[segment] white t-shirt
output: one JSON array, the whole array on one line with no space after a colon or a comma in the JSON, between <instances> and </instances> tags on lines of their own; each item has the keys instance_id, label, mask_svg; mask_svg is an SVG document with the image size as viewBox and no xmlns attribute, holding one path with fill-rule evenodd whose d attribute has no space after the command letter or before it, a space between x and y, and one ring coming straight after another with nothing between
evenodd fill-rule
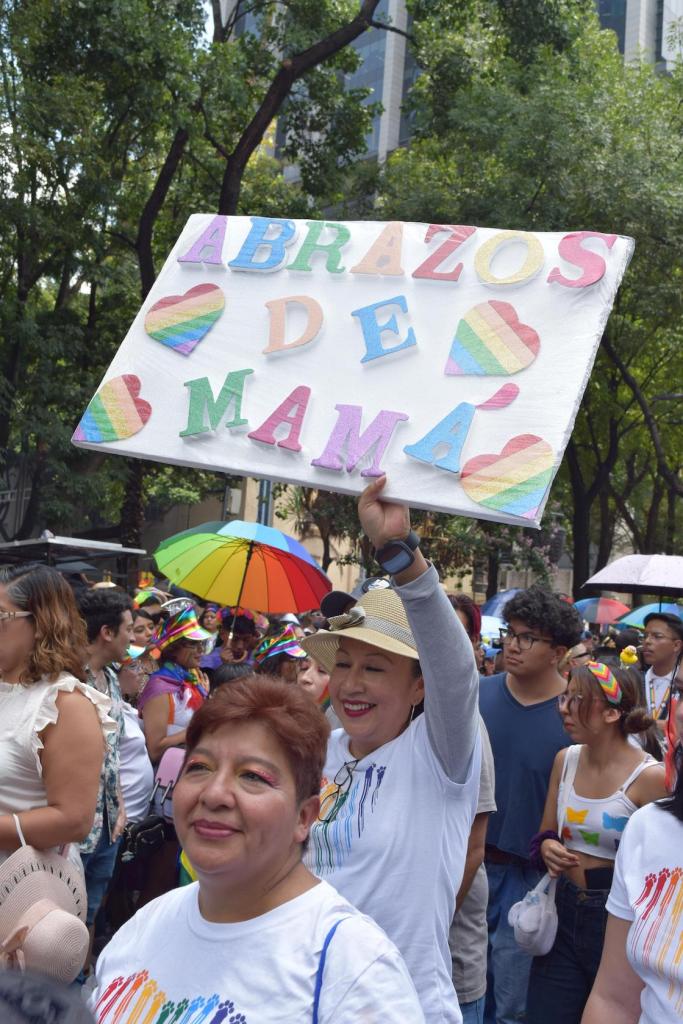
<instances>
[{"instance_id":1,"label":"white t-shirt","mask_svg":"<svg viewBox=\"0 0 683 1024\"><path fill-rule=\"evenodd\" d=\"M641 998L641 1014L638 1024L679 1024L683 1016L683 931L683 824L669 812L653 804L648 804L635 812L628 822L617 853L613 883L607 902L607 910L616 917L632 922L627 939L627 957L634 970L645 983Z\"/></svg>"},{"instance_id":2,"label":"white t-shirt","mask_svg":"<svg viewBox=\"0 0 683 1024\"><path fill-rule=\"evenodd\" d=\"M123 716L124 730L119 744L120 783L128 821L140 821L149 813L151 796L154 780L154 773L147 749L144 735L137 710L122 700L120 707Z\"/></svg>"},{"instance_id":3,"label":"white t-shirt","mask_svg":"<svg viewBox=\"0 0 683 1024\"><path fill-rule=\"evenodd\" d=\"M418 992L426 1019L432 1024L458 1024L462 1020L454 990L448 936L463 870L470 829L477 809L481 748L477 743L466 781L459 785L448 778L430 747L424 714L403 733L356 764L348 793L332 822L314 822L304 862L314 874L329 879L342 895L378 922L403 955ZM321 792L323 813L345 763L354 763L345 731L337 730L330 736Z\"/></svg>"},{"instance_id":4,"label":"white t-shirt","mask_svg":"<svg viewBox=\"0 0 683 1024\"><path fill-rule=\"evenodd\" d=\"M211 924L200 915L197 883L167 893L144 907L116 933L97 961L96 986L89 1003L98 1024L153 1024L166 1019L185 1024L280 1024L311 1021L317 971L324 941L334 923L344 918L330 942L324 968L319 1009L319 1024L425 1024L415 989L398 951L373 921L358 912L330 886L322 882L304 894L257 918L234 924Z\"/></svg>"}]
</instances>

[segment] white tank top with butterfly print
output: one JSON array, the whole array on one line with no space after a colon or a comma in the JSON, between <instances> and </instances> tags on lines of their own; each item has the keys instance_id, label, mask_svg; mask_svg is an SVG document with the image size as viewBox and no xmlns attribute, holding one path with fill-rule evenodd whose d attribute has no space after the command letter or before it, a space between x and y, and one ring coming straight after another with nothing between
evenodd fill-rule
<instances>
[{"instance_id":1,"label":"white tank top with butterfly print","mask_svg":"<svg viewBox=\"0 0 683 1024\"><path fill-rule=\"evenodd\" d=\"M614 860L625 826L637 807L627 795L627 791L644 769L657 763L649 754L630 774L615 793L607 797L598 799L584 797L577 794L572 782L566 795L560 790L558 797L558 806L566 805L562 838L567 849L605 860ZM566 757L578 760L582 745L573 745L567 749ZM571 779L573 765L569 763L567 775Z\"/></svg>"}]
</instances>

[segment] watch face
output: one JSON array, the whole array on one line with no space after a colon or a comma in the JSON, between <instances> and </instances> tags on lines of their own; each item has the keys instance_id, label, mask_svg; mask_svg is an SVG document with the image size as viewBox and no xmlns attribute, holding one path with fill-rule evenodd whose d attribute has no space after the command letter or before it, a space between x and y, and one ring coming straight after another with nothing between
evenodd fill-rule
<instances>
[{"instance_id":1,"label":"watch face","mask_svg":"<svg viewBox=\"0 0 683 1024\"><path fill-rule=\"evenodd\" d=\"M382 547L381 551L377 553L379 563L386 571L392 575L402 571L410 566L414 560L414 556L412 552L404 542L397 541L388 543Z\"/></svg>"}]
</instances>

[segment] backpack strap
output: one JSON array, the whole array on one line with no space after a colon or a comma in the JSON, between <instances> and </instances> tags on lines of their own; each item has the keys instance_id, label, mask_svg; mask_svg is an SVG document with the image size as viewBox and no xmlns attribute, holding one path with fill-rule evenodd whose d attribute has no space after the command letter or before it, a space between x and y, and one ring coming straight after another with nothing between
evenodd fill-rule
<instances>
[{"instance_id":1,"label":"backpack strap","mask_svg":"<svg viewBox=\"0 0 683 1024\"><path fill-rule=\"evenodd\" d=\"M341 918L336 921L329 930L324 940L316 974L313 1007L312 1024L319 1024L319 1005L322 988L323 976L328 947L339 925L351 915L347 915L347 917Z\"/></svg>"}]
</instances>

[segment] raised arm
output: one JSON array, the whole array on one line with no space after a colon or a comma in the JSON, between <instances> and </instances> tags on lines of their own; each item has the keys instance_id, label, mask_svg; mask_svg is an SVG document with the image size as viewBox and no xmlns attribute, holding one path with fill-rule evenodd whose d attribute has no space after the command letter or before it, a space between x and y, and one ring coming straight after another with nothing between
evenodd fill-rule
<instances>
[{"instance_id":1,"label":"raised arm","mask_svg":"<svg viewBox=\"0 0 683 1024\"><path fill-rule=\"evenodd\" d=\"M465 782L478 734L478 696L479 678L471 642L439 583L438 575L418 548L411 566L394 578L416 641L425 685L425 711L427 731L432 749L447 776L456 783ZM409 509L404 505L382 501L380 495L387 479L383 476L370 484L359 499L359 514L363 529L376 549L392 540L405 538L410 530Z\"/></svg>"}]
</instances>

